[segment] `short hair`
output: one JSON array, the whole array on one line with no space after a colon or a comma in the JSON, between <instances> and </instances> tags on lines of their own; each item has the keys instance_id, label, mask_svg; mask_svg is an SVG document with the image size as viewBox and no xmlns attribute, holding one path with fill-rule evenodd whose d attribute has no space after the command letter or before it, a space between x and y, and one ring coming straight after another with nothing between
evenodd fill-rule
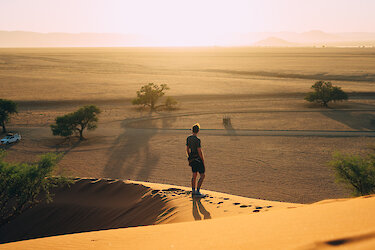
<instances>
[{"instance_id":1,"label":"short hair","mask_svg":"<svg viewBox=\"0 0 375 250\"><path fill-rule=\"evenodd\" d=\"M198 133L200 129L200 127L199 123L197 123L193 125L192 130L193 133Z\"/></svg>"}]
</instances>

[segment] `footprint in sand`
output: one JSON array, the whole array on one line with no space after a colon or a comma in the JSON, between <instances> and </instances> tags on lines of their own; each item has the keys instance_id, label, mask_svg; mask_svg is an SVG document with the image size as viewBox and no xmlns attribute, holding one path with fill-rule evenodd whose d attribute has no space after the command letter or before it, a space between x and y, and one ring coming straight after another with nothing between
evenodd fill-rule
<instances>
[{"instance_id":1,"label":"footprint in sand","mask_svg":"<svg viewBox=\"0 0 375 250\"><path fill-rule=\"evenodd\" d=\"M260 212L260 210L253 210L253 212Z\"/></svg>"},{"instance_id":2,"label":"footprint in sand","mask_svg":"<svg viewBox=\"0 0 375 250\"><path fill-rule=\"evenodd\" d=\"M222 204L224 202L221 201L216 204Z\"/></svg>"},{"instance_id":3,"label":"footprint in sand","mask_svg":"<svg viewBox=\"0 0 375 250\"><path fill-rule=\"evenodd\" d=\"M256 207L257 210L264 208L262 207Z\"/></svg>"},{"instance_id":4,"label":"footprint in sand","mask_svg":"<svg viewBox=\"0 0 375 250\"><path fill-rule=\"evenodd\" d=\"M239 205L241 203L235 202L237 203L232 203L235 205Z\"/></svg>"},{"instance_id":5,"label":"footprint in sand","mask_svg":"<svg viewBox=\"0 0 375 250\"><path fill-rule=\"evenodd\" d=\"M273 206L267 206L267 208L271 208Z\"/></svg>"},{"instance_id":6,"label":"footprint in sand","mask_svg":"<svg viewBox=\"0 0 375 250\"><path fill-rule=\"evenodd\" d=\"M158 193L160 190L152 190L151 193L154 194Z\"/></svg>"},{"instance_id":7,"label":"footprint in sand","mask_svg":"<svg viewBox=\"0 0 375 250\"><path fill-rule=\"evenodd\" d=\"M229 198L222 198L225 200L229 200Z\"/></svg>"},{"instance_id":8,"label":"footprint in sand","mask_svg":"<svg viewBox=\"0 0 375 250\"><path fill-rule=\"evenodd\" d=\"M246 205L242 205L239 207L244 208L249 207Z\"/></svg>"}]
</instances>

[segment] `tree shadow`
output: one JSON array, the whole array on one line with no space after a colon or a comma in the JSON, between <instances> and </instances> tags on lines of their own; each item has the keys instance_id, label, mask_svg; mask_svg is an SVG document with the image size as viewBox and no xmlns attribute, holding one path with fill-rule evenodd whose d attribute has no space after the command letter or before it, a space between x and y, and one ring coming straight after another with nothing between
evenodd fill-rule
<instances>
[{"instance_id":1,"label":"tree shadow","mask_svg":"<svg viewBox=\"0 0 375 250\"><path fill-rule=\"evenodd\" d=\"M193 216L195 220L202 220L202 216L200 215L203 215L203 219L211 219L211 215L205 208L201 202L201 198L195 197L193 197L193 205L192 210Z\"/></svg>"},{"instance_id":2,"label":"tree shadow","mask_svg":"<svg viewBox=\"0 0 375 250\"><path fill-rule=\"evenodd\" d=\"M129 124L136 121L139 121L139 118L132 118L122 121L121 126L125 131L117 137L113 145L109 150L109 158L103 172L104 177L113 178L128 179L147 180L153 170L157 165L160 159L158 152L154 152L151 148L150 141L154 136L160 132L156 125L157 120L152 119L152 114L150 111L147 115L142 117L142 128L130 127ZM162 123L160 127L167 128L175 120L171 119L165 119L161 118Z\"/></svg>"},{"instance_id":3,"label":"tree shadow","mask_svg":"<svg viewBox=\"0 0 375 250\"><path fill-rule=\"evenodd\" d=\"M371 130L375 130L375 105L365 104L362 103L355 106L361 109L353 110L348 110L330 109L320 112L325 116L336 121L341 123L355 130L364 131Z\"/></svg>"}]
</instances>

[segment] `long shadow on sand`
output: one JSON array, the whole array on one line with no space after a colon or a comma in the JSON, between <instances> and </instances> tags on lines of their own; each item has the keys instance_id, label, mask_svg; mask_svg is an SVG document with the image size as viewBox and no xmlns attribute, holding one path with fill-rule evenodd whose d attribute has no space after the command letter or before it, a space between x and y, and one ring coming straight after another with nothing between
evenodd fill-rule
<instances>
[{"instance_id":1,"label":"long shadow on sand","mask_svg":"<svg viewBox=\"0 0 375 250\"><path fill-rule=\"evenodd\" d=\"M142 121L142 128L130 127L129 124L139 119L126 119L121 123L121 127L125 130L122 134L118 136L113 145L109 150L109 156L108 161L103 171L103 176L111 178L131 179L142 180L147 180L155 166L157 166L160 157L157 152L153 152L150 145L150 141L155 135L159 133L159 129L156 128L156 120L148 119L152 117L150 113L142 118L147 118ZM162 123L162 128L168 128L169 126L174 120L168 119L161 119ZM155 128L155 129L141 129L143 128Z\"/></svg>"},{"instance_id":2,"label":"long shadow on sand","mask_svg":"<svg viewBox=\"0 0 375 250\"><path fill-rule=\"evenodd\" d=\"M358 104L359 108L364 109L369 109L369 111L355 111L334 109L328 110L323 111L322 114L329 118L341 123L355 130L363 131L370 130L375 130L375 105L365 104Z\"/></svg>"},{"instance_id":3,"label":"long shadow on sand","mask_svg":"<svg viewBox=\"0 0 375 250\"><path fill-rule=\"evenodd\" d=\"M203 219L211 219L211 215L205 208L201 202L201 198L198 198L194 197L193 200L193 205L192 210L193 216L195 220L202 220L202 216L200 215L203 215Z\"/></svg>"},{"instance_id":4,"label":"long shadow on sand","mask_svg":"<svg viewBox=\"0 0 375 250\"><path fill-rule=\"evenodd\" d=\"M51 236L119 228L123 228L147 225L152 225L158 222L161 216L168 216L170 211L165 201L159 194L152 194L150 188L141 185L115 180L93 179L78 179L69 187L65 186L51 190L54 195L53 200L51 203L43 202L29 209L5 225L0 226L0 244L9 242Z\"/></svg>"}]
</instances>

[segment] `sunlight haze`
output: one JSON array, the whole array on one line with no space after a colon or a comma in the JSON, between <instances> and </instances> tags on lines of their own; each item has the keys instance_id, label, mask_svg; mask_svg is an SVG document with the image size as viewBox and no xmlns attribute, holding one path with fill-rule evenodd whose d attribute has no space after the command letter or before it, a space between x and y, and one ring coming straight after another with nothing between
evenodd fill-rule
<instances>
[{"instance_id":1,"label":"sunlight haze","mask_svg":"<svg viewBox=\"0 0 375 250\"><path fill-rule=\"evenodd\" d=\"M217 40L234 33L291 31L298 32L303 32L311 30L320 30L328 32L374 32L375 17L371 14L375 8L375 1L369 0L338 0L322 1L275 0L257 1L244 0L226 1L199 1L195 0L189 1L164 0L156 1L84 0L68 0L64 1L46 0L16 0L12 1L0 0L0 30L11 31L58 32L78 33L85 32L134 34L148 36L156 40L160 43L172 44L215 44Z\"/></svg>"}]
</instances>

